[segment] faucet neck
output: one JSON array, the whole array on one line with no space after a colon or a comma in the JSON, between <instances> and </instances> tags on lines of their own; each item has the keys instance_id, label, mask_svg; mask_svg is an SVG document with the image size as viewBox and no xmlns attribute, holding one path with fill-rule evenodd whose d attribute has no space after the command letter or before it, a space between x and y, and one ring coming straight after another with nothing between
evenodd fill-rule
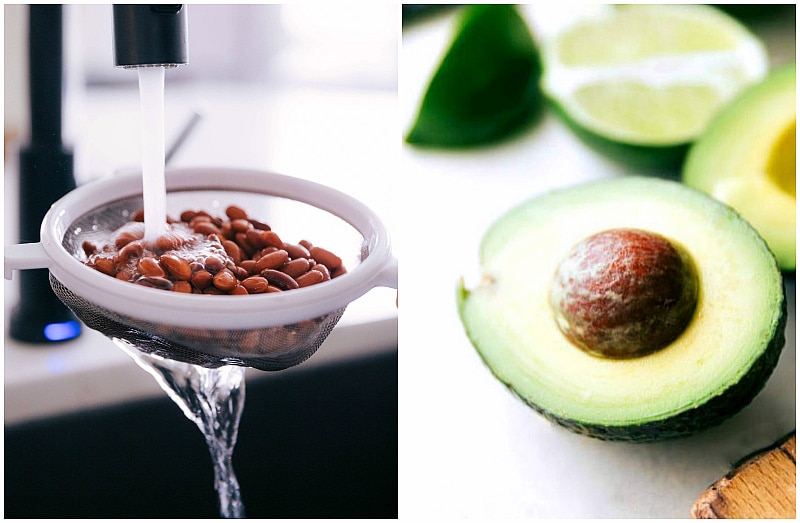
<instances>
[{"instance_id":1,"label":"faucet neck","mask_svg":"<svg viewBox=\"0 0 800 523\"><path fill-rule=\"evenodd\" d=\"M29 6L29 92L31 144L42 145L60 145L62 137L62 114L63 34L62 5L44 5L38 4Z\"/></svg>"}]
</instances>

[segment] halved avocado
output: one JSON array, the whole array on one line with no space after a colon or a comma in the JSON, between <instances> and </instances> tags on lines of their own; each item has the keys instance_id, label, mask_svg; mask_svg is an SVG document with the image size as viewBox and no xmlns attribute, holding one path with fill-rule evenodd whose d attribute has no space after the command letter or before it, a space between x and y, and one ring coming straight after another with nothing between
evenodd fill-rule
<instances>
[{"instance_id":1,"label":"halved avocado","mask_svg":"<svg viewBox=\"0 0 800 523\"><path fill-rule=\"evenodd\" d=\"M732 209L705 194L673 181L647 177L621 177L565 188L541 195L515 208L492 225L482 240L480 255L483 277L474 289L467 289L462 280L457 294L458 310L468 337L494 376L527 404L552 421L575 432L606 440L651 441L684 436L718 424L741 409L758 393L774 369L785 340L786 304L782 276L769 249L755 230ZM662 349L645 355L621 359L597 356L579 348L561 329L549 296L556 272L573 248L594 234L625 228L653 233L679 245L693 263L697 281L696 304L686 327Z\"/></svg>"},{"instance_id":2,"label":"halved avocado","mask_svg":"<svg viewBox=\"0 0 800 523\"><path fill-rule=\"evenodd\" d=\"M686 184L706 192L733 207L755 227L773 251L782 270L788 272L795 271L796 264L796 65L792 64L772 72L766 79L746 90L712 120L703 135L690 149L682 172L683 180Z\"/></svg>"}]
</instances>

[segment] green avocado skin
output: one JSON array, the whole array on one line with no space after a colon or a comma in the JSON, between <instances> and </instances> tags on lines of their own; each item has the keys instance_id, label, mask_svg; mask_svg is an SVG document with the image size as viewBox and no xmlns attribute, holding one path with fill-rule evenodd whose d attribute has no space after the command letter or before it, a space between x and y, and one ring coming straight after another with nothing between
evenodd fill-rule
<instances>
[{"instance_id":1,"label":"green avocado skin","mask_svg":"<svg viewBox=\"0 0 800 523\"><path fill-rule=\"evenodd\" d=\"M487 4L465 7L456 36L428 86L415 122L405 139L409 144L432 147L463 148L496 142L509 136L537 118L543 109L543 98L538 87L541 70L539 53L526 23L513 5Z\"/></svg>"},{"instance_id":2,"label":"green avocado skin","mask_svg":"<svg viewBox=\"0 0 800 523\"><path fill-rule=\"evenodd\" d=\"M494 376L506 386L508 390L524 403L553 423L575 433L601 440L637 443L648 443L686 437L718 425L746 407L763 388L776 366L785 342L785 328L787 320L787 299L784 291L781 314L776 323L770 343L741 380L705 403L693 409L684 411L671 417L639 424L609 426L583 423L556 415L527 400L512 387L500 379L486 362L479 350L476 350L484 363ZM462 309L461 305L468 296L468 292L460 285L457 298L459 315ZM469 330L466 335L471 338Z\"/></svg>"}]
</instances>

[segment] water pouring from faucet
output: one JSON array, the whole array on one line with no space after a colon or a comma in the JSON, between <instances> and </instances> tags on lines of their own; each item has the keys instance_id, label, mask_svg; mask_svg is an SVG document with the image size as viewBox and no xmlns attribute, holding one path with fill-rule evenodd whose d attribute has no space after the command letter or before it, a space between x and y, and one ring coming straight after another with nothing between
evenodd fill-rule
<instances>
[{"instance_id":1,"label":"water pouring from faucet","mask_svg":"<svg viewBox=\"0 0 800 523\"><path fill-rule=\"evenodd\" d=\"M187 9L182 5L160 5L117 5L113 7L115 66L138 70L142 121L141 131L142 141L142 176L144 200L145 227L144 240L153 242L166 231L166 190L164 177L165 163L164 83L165 69L187 64L188 42Z\"/></svg>"}]
</instances>

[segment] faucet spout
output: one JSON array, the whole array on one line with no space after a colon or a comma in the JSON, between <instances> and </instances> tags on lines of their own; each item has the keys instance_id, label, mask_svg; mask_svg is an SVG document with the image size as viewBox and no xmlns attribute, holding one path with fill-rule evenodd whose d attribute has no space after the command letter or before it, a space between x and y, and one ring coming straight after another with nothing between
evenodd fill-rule
<instances>
[{"instance_id":1,"label":"faucet spout","mask_svg":"<svg viewBox=\"0 0 800 523\"><path fill-rule=\"evenodd\" d=\"M145 5L113 5L113 12L115 67L134 68L148 66L156 66L173 67L187 63L188 55L188 34L187 9L185 5L169 5L165 4Z\"/></svg>"}]
</instances>

